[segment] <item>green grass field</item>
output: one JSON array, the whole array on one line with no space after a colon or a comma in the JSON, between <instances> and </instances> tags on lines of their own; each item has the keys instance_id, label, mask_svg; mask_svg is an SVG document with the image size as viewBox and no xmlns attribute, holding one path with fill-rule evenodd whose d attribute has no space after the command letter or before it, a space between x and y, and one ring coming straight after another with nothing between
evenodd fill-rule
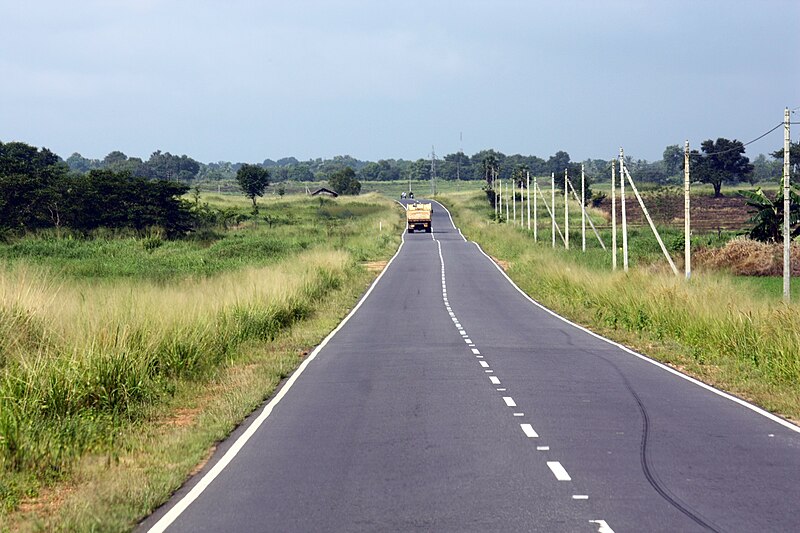
<instances>
[{"instance_id":1,"label":"green grass field","mask_svg":"<svg viewBox=\"0 0 800 533\"><path fill-rule=\"evenodd\" d=\"M265 398L302 361L302 353L320 341L352 305L376 273L364 263L386 260L396 250L404 223L400 207L378 195L331 200L302 196L262 199L259 215L199 240L152 242L152 237L106 236L86 240L43 232L0 247L0 530L125 531L167 498L206 455L209 449ZM250 213L249 200L237 197L207 195L201 200Z\"/></svg>"}]
</instances>

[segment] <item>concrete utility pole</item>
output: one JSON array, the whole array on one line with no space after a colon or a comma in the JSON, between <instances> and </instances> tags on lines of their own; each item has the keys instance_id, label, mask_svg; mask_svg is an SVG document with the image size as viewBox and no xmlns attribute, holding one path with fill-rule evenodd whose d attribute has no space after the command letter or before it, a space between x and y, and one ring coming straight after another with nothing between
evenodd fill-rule
<instances>
[{"instance_id":1,"label":"concrete utility pole","mask_svg":"<svg viewBox=\"0 0 800 533\"><path fill-rule=\"evenodd\" d=\"M556 244L556 231L555 208L555 183L554 172L551 172L551 198L552 212L551 219L552 247L555 248Z\"/></svg>"},{"instance_id":2,"label":"concrete utility pole","mask_svg":"<svg viewBox=\"0 0 800 533\"><path fill-rule=\"evenodd\" d=\"M506 221L507 223L510 219L510 210L508 198L506 197L505 201L506 215ZM508 189L509 189L508 185L506 185L506 194L508 194ZM512 183L511 189L513 192L513 185Z\"/></svg>"},{"instance_id":3,"label":"concrete utility pole","mask_svg":"<svg viewBox=\"0 0 800 533\"><path fill-rule=\"evenodd\" d=\"M533 219L534 241L538 243L538 219L537 206L538 208L537 195L538 189L537 180L536 176L534 176L533 181L534 194L533 199ZM530 216L529 218L529 224L530 222ZM530 208L530 201L529 206Z\"/></svg>"},{"instance_id":4,"label":"concrete utility pole","mask_svg":"<svg viewBox=\"0 0 800 533\"><path fill-rule=\"evenodd\" d=\"M530 195L530 173L528 170L526 173L526 178L527 200L527 229L530 230L531 228L531 209L530 200L531 202Z\"/></svg>"},{"instance_id":5,"label":"concrete utility pole","mask_svg":"<svg viewBox=\"0 0 800 533\"><path fill-rule=\"evenodd\" d=\"M500 210L499 204L500 198L497 194L497 181L494 177L494 171L492 171L492 192L494 192L494 220L498 220L497 216Z\"/></svg>"},{"instance_id":6,"label":"concrete utility pole","mask_svg":"<svg viewBox=\"0 0 800 533\"><path fill-rule=\"evenodd\" d=\"M612 270L617 270L617 245L616 202L616 179L615 175L616 165L616 161L612 159L611 164L611 179L612 223Z\"/></svg>"},{"instance_id":7,"label":"concrete utility pole","mask_svg":"<svg viewBox=\"0 0 800 533\"><path fill-rule=\"evenodd\" d=\"M511 181L512 206L513 216L513 222L515 226L517 224L516 209L516 189L515 178L512 178Z\"/></svg>"},{"instance_id":8,"label":"concrete utility pole","mask_svg":"<svg viewBox=\"0 0 800 533\"><path fill-rule=\"evenodd\" d=\"M565 168L564 175L564 198L565 228L564 232L565 240L565 249L569 250L569 221L568 198L568 170L569 169Z\"/></svg>"},{"instance_id":9,"label":"concrete utility pole","mask_svg":"<svg viewBox=\"0 0 800 533\"><path fill-rule=\"evenodd\" d=\"M791 269L790 252L790 144L790 109L787 107L784 114L784 157L783 180L784 208L784 222L783 226L784 240L783 283L783 293L784 301L788 303L790 299Z\"/></svg>"},{"instance_id":10,"label":"concrete utility pole","mask_svg":"<svg viewBox=\"0 0 800 533\"><path fill-rule=\"evenodd\" d=\"M436 156L434 147L432 144L431 161L431 195L435 197L436 191Z\"/></svg>"},{"instance_id":11,"label":"concrete utility pole","mask_svg":"<svg viewBox=\"0 0 800 533\"><path fill-rule=\"evenodd\" d=\"M623 240L623 268L625 272L628 272L628 250L627 227L625 195L624 158L624 153L622 148L620 148L619 158L620 180L620 191L621 213Z\"/></svg>"},{"instance_id":12,"label":"concrete utility pole","mask_svg":"<svg viewBox=\"0 0 800 533\"><path fill-rule=\"evenodd\" d=\"M497 178L497 176L495 173L495 180L496 180L498 184L499 200L499 210L498 223L503 214L503 207L502 180Z\"/></svg>"},{"instance_id":13,"label":"concrete utility pole","mask_svg":"<svg viewBox=\"0 0 800 533\"><path fill-rule=\"evenodd\" d=\"M685 277L688 281L691 276L691 235L690 212L690 157L689 141L686 139L684 150L684 171L685 227Z\"/></svg>"},{"instance_id":14,"label":"concrete utility pole","mask_svg":"<svg viewBox=\"0 0 800 533\"><path fill-rule=\"evenodd\" d=\"M582 251L585 252L586 250L586 221L585 198L585 177L584 164L581 164L581 197L582 229Z\"/></svg>"}]
</instances>

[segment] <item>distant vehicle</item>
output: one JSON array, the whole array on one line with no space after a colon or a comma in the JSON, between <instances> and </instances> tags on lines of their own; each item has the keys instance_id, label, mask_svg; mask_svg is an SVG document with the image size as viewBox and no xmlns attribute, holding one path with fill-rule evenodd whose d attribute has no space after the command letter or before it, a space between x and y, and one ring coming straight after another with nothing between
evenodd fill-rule
<instances>
[{"instance_id":1,"label":"distant vehicle","mask_svg":"<svg viewBox=\"0 0 800 533\"><path fill-rule=\"evenodd\" d=\"M429 234L432 230L432 206L430 203L426 204L415 202L407 206L407 228L409 233L412 233L416 230L423 230Z\"/></svg>"},{"instance_id":2,"label":"distant vehicle","mask_svg":"<svg viewBox=\"0 0 800 533\"><path fill-rule=\"evenodd\" d=\"M412 199L414 198L414 196L413 192L409 192L409 198Z\"/></svg>"},{"instance_id":3,"label":"distant vehicle","mask_svg":"<svg viewBox=\"0 0 800 533\"><path fill-rule=\"evenodd\" d=\"M406 193L404 190L401 194L401 199L406 199Z\"/></svg>"}]
</instances>

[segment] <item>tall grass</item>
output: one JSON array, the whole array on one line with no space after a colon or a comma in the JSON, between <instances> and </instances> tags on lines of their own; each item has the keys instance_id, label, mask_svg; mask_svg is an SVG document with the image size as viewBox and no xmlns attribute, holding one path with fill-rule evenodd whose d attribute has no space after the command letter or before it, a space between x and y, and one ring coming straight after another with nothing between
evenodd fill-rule
<instances>
[{"instance_id":1,"label":"tall grass","mask_svg":"<svg viewBox=\"0 0 800 533\"><path fill-rule=\"evenodd\" d=\"M115 423L139 417L138 407L169 393L173 379L195 379L211 372L235 356L238 345L249 340L268 340L311 313L316 302L340 284L350 261L346 253L334 251L310 251L272 268L250 268L197 282L193 278L167 288L148 281L124 281L111 284L55 281L50 275L20 266L0 274L1 311L0 330L9 333L2 345L3 372L0 385L0 465L3 469L35 471L41 474L61 471L76 456L95 445L102 445Z\"/></svg>"},{"instance_id":2,"label":"tall grass","mask_svg":"<svg viewBox=\"0 0 800 533\"><path fill-rule=\"evenodd\" d=\"M153 247L144 246L141 239L126 236L92 240L63 238L50 234L33 236L0 248L0 346L0 516L17 507L24 496L36 494L42 485L70 477L75 462L89 454L118 455L120 440L138 426L149 427L150 417L178 391L193 383L202 391L203 386L246 359L254 346L266 344L309 317L341 287L364 279L361 261L384 258L396 248L401 221L399 210L390 202L373 196L360 199L342 199L334 203L305 197L282 199L269 205L270 222L260 217L228 231L214 242L176 241ZM281 374L291 371L288 361L280 362Z\"/></svg>"},{"instance_id":3,"label":"tall grass","mask_svg":"<svg viewBox=\"0 0 800 533\"><path fill-rule=\"evenodd\" d=\"M655 252L628 273L610 271L609 255L596 252L584 254L579 250L550 249L550 242L535 244L527 232L488 221L483 199L474 195L452 195L445 199L466 236L478 242L492 255L510 263L509 274L527 293L548 307L596 330L695 372L702 378L759 401L762 405L794 418L800 418L800 393L797 388L800 377L800 315L797 304L785 305L777 298L768 302L759 291L748 291L728 276L712 272L696 272L690 284L672 274Z\"/></svg>"}]
</instances>

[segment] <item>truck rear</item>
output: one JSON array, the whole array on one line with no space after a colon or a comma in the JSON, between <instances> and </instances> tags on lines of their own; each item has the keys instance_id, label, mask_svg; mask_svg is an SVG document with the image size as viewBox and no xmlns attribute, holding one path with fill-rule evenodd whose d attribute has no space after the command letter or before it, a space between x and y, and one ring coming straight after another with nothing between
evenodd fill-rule
<instances>
[{"instance_id":1,"label":"truck rear","mask_svg":"<svg viewBox=\"0 0 800 533\"><path fill-rule=\"evenodd\" d=\"M432 231L431 225L432 217L432 206L430 203L426 204L416 202L407 206L407 222L408 232L412 233L416 230L423 230L429 233Z\"/></svg>"}]
</instances>

